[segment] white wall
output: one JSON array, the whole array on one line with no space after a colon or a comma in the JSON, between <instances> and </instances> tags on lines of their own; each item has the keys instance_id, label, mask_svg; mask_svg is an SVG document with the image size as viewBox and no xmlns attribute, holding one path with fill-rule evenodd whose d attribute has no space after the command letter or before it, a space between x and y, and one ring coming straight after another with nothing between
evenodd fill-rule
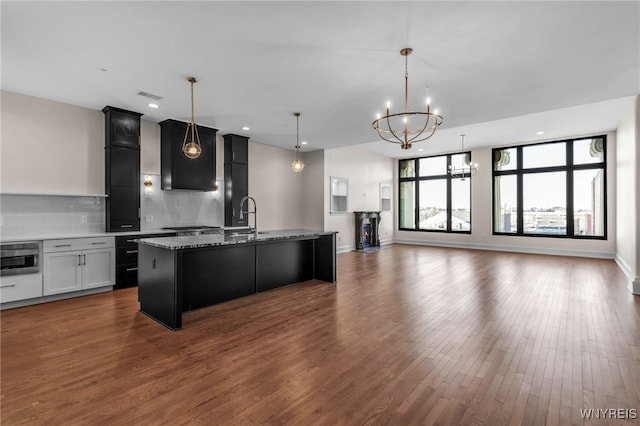
<instances>
[{"instance_id":1,"label":"white wall","mask_svg":"<svg viewBox=\"0 0 640 426\"><path fill-rule=\"evenodd\" d=\"M396 231L395 236L396 242L439 245L510 251L613 258L616 250L616 171L616 133L607 133L607 226L608 240L588 240L492 235L492 167L491 148L487 148L472 150L473 161L479 163L479 170L472 180L472 234L460 234L429 232ZM394 178L394 188L397 188L398 177L395 171ZM397 213L394 217L394 224L397 224Z\"/></svg>"},{"instance_id":2,"label":"white wall","mask_svg":"<svg viewBox=\"0 0 640 426\"><path fill-rule=\"evenodd\" d=\"M324 183L324 194L325 230L338 231L337 240L338 251L346 251L355 249L355 226L354 211L380 211L379 194L379 183L391 184L393 180L394 160L384 156L363 150L357 146L325 150L324 160L325 164ZM349 182L348 207L348 214L330 214L330 185L329 180L331 176L347 178ZM382 212L379 231L379 237L382 244L391 242L393 237L393 231L396 227L393 219L394 203L391 212ZM397 186L392 186L393 193Z\"/></svg>"},{"instance_id":3,"label":"white wall","mask_svg":"<svg viewBox=\"0 0 640 426\"><path fill-rule=\"evenodd\" d=\"M307 229L324 229L324 195L325 171L324 150L311 151L313 152L304 153L303 158L305 164L305 168L302 172L303 180L302 206L303 222L303 227Z\"/></svg>"},{"instance_id":4,"label":"white wall","mask_svg":"<svg viewBox=\"0 0 640 426\"><path fill-rule=\"evenodd\" d=\"M1 119L2 123L0 153L0 192L6 193L71 194L82 195L104 194L104 114L99 111L9 92L1 91Z\"/></svg>"},{"instance_id":5,"label":"white wall","mask_svg":"<svg viewBox=\"0 0 640 426\"><path fill-rule=\"evenodd\" d=\"M258 230L273 230L291 228L302 228L305 224L303 205L303 185L304 175L307 171L306 166L302 173L293 172L291 165L295 157L294 151L250 141L249 146L249 176L248 193L256 200L258 211L257 224ZM307 159L303 156L303 162ZM253 218L249 218L251 224Z\"/></svg>"},{"instance_id":6,"label":"white wall","mask_svg":"<svg viewBox=\"0 0 640 426\"><path fill-rule=\"evenodd\" d=\"M639 192L640 172L640 148L638 147L640 135L640 97L636 96L622 118L617 131L617 155L616 168L617 180L621 183L617 188L617 221L619 225L617 230L616 261L627 275L630 281L631 291L640 295L640 226L638 222L638 214L640 214L640 196Z\"/></svg>"}]
</instances>

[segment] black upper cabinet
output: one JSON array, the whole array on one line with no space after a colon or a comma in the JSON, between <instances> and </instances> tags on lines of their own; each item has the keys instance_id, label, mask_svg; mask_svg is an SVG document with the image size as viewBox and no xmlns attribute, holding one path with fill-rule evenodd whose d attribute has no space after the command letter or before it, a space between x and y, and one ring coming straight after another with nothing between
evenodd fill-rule
<instances>
[{"instance_id":1,"label":"black upper cabinet","mask_svg":"<svg viewBox=\"0 0 640 426\"><path fill-rule=\"evenodd\" d=\"M202 149L201 155L195 159L188 159L181 150L188 123L170 119L160 123L161 129L161 171L162 175L161 184L162 190L172 190L176 189L187 190L212 191L215 183L216 147L216 129L201 126L197 126Z\"/></svg>"},{"instance_id":2,"label":"black upper cabinet","mask_svg":"<svg viewBox=\"0 0 640 426\"><path fill-rule=\"evenodd\" d=\"M241 136L233 134L224 135L224 164L233 163L237 163L248 164L248 137Z\"/></svg>"},{"instance_id":3,"label":"black upper cabinet","mask_svg":"<svg viewBox=\"0 0 640 426\"><path fill-rule=\"evenodd\" d=\"M224 202L224 226L245 226L252 222L247 221L247 215L243 215L243 219L239 219L239 212L240 202L242 198L248 195L248 137L231 134L226 134L224 138L225 161L224 166L225 183ZM245 208L250 207L245 204Z\"/></svg>"},{"instance_id":4,"label":"black upper cabinet","mask_svg":"<svg viewBox=\"0 0 640 426\"><path fill-rule=\"evenodd\" d=\"M139 148L140 144L140 117L144 114L129 111L109 106L107 106L102 110L105 114L105 146L118 146L134 148Z\"/></svg>"},{"instance_id":5,"label":"black upper cabinet","mask_svg":"<svg viewBox=\"0 0 640 426\"><path fill-rule=\"evenodd\" d=\"M106 202L106 232L131 231L138 231L140 227L139 215L140 211L140 118L142 114L108 106L103 109L105 116L105 191L107 195Z\"/></svg>"}]
</instances>

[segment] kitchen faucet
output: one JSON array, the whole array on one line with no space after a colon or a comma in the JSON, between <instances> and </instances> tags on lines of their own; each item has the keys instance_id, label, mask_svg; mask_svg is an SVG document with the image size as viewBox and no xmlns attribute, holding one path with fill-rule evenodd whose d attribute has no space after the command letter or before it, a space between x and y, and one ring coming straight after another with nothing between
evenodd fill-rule
<instances>
[{"instance_id":1,"label":"kitchen faucet","mask_svg":"<svg viewBox=\"0 0 640 426\"><path fill-rule=\"evenodd\" d=\"M253 213L254 217L254 223L253 230L257 236L258 233L257 228L257 207L256 202L254 198L249 196L246 196L242 198L240 202L240 206L239 219L242 220L244 216L242 215L246 214L248 215ZM254 210L253 211L249 211L249 206L247 206L247 211L243 211L243 209L245 201L249 200L249 199L253 201L254 206ZM247 222L248 224L248 219Z\"/></svg>"}]
</instances>

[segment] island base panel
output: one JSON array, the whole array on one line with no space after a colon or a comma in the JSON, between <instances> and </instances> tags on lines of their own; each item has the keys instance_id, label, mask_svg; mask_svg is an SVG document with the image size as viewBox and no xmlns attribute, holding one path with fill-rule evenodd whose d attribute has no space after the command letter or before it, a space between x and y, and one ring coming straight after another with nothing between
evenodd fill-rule
<instances>
[{"instance_id":1,"label":"island base panel","mask_svg":"<svg viewBox=\"0 0 640 426\"><path fill-rule=\"evenodd\" d=\"M178 279L177 258L182 253L145 245L140 245L138 255L139 267L138 285L140 309L143 313L169 328L175 330L182 328L182 317L181 313L182 301L182 292L177 284L180 280Z\"/></svg>"},{"instance_id":2,"label":"island base panel","mask_svg":"<svg viewBox=\"0 0 640 426\"><path fill-rule=\"evenodd\" d=\"M188 311L245 296L255 293L255 246L250 246L229 247L213 249L185 250L182 259L183 283L183 311Z\"/></svg>"},{"instance_id":3,"label":"island base panel","mask_svg":"<svg viewBox=\"0 0 640 426\"><path fill-rule=\"evenodd\" d=\"M313 279L314 253L314 240L298 240L300 241L277 242L278 243L260 245L256 246L257 253L256 256L256 291L260 292L291 284L305 281Z\"/></svg>"},{"instance_id":4,"label":"island base panel","mask_svg":"<svg viewBox=\"0 0 640 426\"><path fill-rule=\"evenodd\" d=\"M320 280L334 283L337 281L336 260L336 235L334 234L322 236L315 240L315 247L314 278Z\"/></svg>"}]
</instances>

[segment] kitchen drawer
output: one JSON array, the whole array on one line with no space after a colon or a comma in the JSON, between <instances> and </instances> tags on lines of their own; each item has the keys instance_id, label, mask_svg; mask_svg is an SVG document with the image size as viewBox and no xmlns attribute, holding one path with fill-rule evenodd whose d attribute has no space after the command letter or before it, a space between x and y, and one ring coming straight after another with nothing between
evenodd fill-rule
<instances>
[{"instance_id":1,"label":"kitchen drawer","mask_svg":"<svg viewBox=\"0 0 640 426\"><path fill-rule=\"evenodd\" d=\"M132 264L137 265L138 259L138 248L136 243L134 247L118 247L116 250L116 264L121 265Z\"/></svg>"},{"instance_id":2,"label":"kitchen drawer","mask_svg":"<svg viewBox=\"0 0 640 426\"><path fill-rule=\"evenodd\" d=\"M135 235L128 235L126 236L116 236L115 238L116 242L116 246L117 248L128 247L132 248L137 249L137 244L135 241L136 239L141 238L141 236Z\"/></svg>"},{"instance_id":3,"label":"kitchen drawer","mask_svg":"<svg viewBox=\"0 0 640 426\"><path fill-rule=\"evenodd\" d=\"M0 303L4 303L9 302L39 297L43 296L43 274L29 274L10 277L2 277L0 280Z\"/></svg>"},{"instance_id":4,"label":"kitchen drawer","mask_svg":"<svg viewBox=\"0 0 640 426\"><path fill-rule=\"evenodd\" d=\"M105 237L77 238L54 240L45 240L43 243L43 253L51 253L69 251L83 250L107 248L114 247L115 245L114 237L110 236Z\"/></svg>"},{"instance_id":5,"label":"kitchen drawer","mask_svg":"<svg viewBox=\"0 0 640 426\"><path fill-rule=\"evenodd\" d=\"M116 267L116 286L120 288L120 287L124 287L133 286L137 285L138 273L138 268L136 263L132 265L120 265Z\"/></svg>"}]
</instances>

